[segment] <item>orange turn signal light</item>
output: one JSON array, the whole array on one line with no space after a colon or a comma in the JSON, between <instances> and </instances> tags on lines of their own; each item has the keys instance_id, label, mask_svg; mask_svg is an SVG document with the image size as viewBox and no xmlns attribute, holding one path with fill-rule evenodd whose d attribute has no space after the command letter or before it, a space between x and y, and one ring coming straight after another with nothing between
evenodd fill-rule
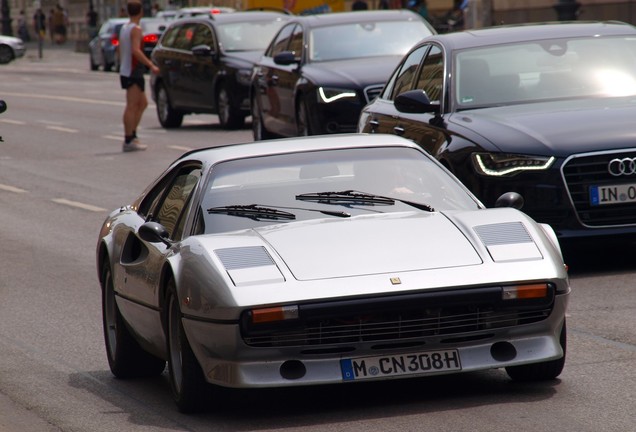
<instances>
[{"instance_id":1,"label":"orange turn signal light","mask_svg":"<svg viewBox=\"0 0 636 432\"><path fill-rule=\"evenodd\" d=\"M548 284L544 283L537 284L533 284L503 287L502 298L503 300L524 299L536 299L543 298L547 297L548 293Z\"/></svg>"},{"instance_id":2,"label":"orange turn signal light","mask_svg":"<svg viewBox=\"0 0 636 432\"><path fill-rule=\"evenodd\" d=\"M280 307L276 307L257 309L252 310L252 323L257 324L294 319L298 319L298 306L282 306Z\"/></svg>"}]
</instances>

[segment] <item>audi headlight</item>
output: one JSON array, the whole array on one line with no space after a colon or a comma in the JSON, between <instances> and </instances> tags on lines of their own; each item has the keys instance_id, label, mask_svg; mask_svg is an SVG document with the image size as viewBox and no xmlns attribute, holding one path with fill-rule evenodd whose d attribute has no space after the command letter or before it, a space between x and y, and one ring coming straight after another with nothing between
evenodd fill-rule
<instances>
[{"instance_id":1,"label":"audi headlight","mask_svg":"<svg viewBox=\"0 0 636 432\"><path fill-rule=\"evenodd\" d=\"M356 94L355 90L324 87L319 87L318 92L318 102L323 103L330 103L346 98L356 98Z\"/></svg>"},{"instance_id":2,"label":"audi headlight","mask_svg":"<svg viewBox=\"0 0 636 432\"><path fill-rule=\"evenodd\" d=\"M249 86L251 82L251 77L252 71L247 69L242 69L237 71L236 78L238 84L246 86Z\"/></svg>"},{"instance_id":3,"label":"audi headlight","mask_svg":"<svg viewBox=\"0 0 636 432\"><path fill-rule=\"evenodd\" d=\"M556 158L550 157L512 154L492 153L472 153L472 159L473 165L476 171L480 174L488 176L511 176L523 171L535 171L548 169L553 163Z\"/></svg>"}]
</instances>

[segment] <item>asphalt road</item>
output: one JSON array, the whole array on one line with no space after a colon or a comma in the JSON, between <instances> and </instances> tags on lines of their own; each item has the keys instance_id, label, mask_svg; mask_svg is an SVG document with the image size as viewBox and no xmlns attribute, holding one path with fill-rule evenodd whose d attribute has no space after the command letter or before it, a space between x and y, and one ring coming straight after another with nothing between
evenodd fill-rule
<instances>
[{"instance_id":1,"label":"asphalt road","mask_svg":"<svg viewBox=\"0 0 636 432\"><path fill-rule=\"evenodd\" d=\"M216 116L187 116L183 128L166 132L160 127L152 105L145 115L138 135L150 147L145 153L121 153L123 97L116 74L88 71L88 56L69 49L45 46L42 60L33 49L27 57L0 68L0 97L8 102L9 110L0 117L0 224L0 432L105 431L364 431L613 431L633 431L636 408L636 267L633 243L601 244L593 242L566 251L573 291L568 315L569 349L565 370L558 381L540 384L512 383L502 370L392 382L309 388L226 392L204 413L194 416L179 415L171 400L166 373L159 378L131 381L115 380L109 372L103 346L99 292L94 255L99 228L108 211L128 203L175 158L188 149L252 140L249 129L230 132L219 129Z\"/></svg>"}]
</instances>

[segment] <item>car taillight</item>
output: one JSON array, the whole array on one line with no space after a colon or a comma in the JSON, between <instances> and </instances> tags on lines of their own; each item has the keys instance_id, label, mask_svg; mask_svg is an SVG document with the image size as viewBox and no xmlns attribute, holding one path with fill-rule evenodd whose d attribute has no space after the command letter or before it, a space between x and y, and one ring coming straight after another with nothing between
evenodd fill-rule
<instances>
[{"instance_id":1,"label":"car taillight","mask_svg":"<svg viewBox=\"0 0 636 432\"><path fill-rule=\"evenodd\" d=\"M146 43L156 43L158 40L158 35L154 34L148 34L143 37L143 42Z\"/></svg>"},{"instance_id":2,"label":"car taillight","mask_svg":"<svg viewBox=\"0 0 636 432\"><path fill-rule=\"evenodd\" d=\"M214 8L210 11L212 15L216 14L220 14L221 12L221 10L216 8Z\"/></svg>"},{"instance_id":3,"label":"car taillight","mask_svg":"<svg viewBox=\"0 0 636 432\"><path fill-rule=\"evenodd\" d=\"M119 40L117 36L113 36L112 38L111 36L111 42L112 46L118 46L119 44Z\"/></svg>"}]
</instances>

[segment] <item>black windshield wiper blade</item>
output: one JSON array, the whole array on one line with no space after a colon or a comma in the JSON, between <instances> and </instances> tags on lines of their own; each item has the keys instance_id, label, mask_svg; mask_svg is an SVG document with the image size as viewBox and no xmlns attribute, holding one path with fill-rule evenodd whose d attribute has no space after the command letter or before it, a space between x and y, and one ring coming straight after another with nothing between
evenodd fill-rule
<instances>
[{"instance_id":1,"label":"black windshield wiper blade","mask_svg":"<svg viewBox=\"0 0 636 432\"><path fill-rule=\"evenodd\" d=\"M301 194L296 196L296 200L310 201L328 204L345 204L350 205L356 203L360 205L394 205L396 201L406 204L415 208L429 212L435 212L434 208L428 204L395 198L372 194L351 190L347 190L336 192L324 192Z\"/></svg>"},{"instance_id":2,"label":"black windshield wiper blade","mask_svg":"<svg viewBox=\"0 0 636 432\"><path fill-rule=\"evenodd\" d=\"M308 193L296 195L297 200L331 204L350 204L369 205L395 205L395 199L351 190L346 190L344 191L321 192L313 193Z\"/></svg>"},{"instance_id":3,"label":"black windshield wiper blade","mask_svg":"<svg viewBox=\"0 0 636 432\"><path fill-rule=\"evenodd\" d=\"M207 209L208 214L224 214L241 217L246 217L257 221L264 220L295 220L296 216L292 213L272 208L256 205L258 204L252 204L250 205L234 205L218 207L215 207Z\"/></svg>"}]
</instances>

